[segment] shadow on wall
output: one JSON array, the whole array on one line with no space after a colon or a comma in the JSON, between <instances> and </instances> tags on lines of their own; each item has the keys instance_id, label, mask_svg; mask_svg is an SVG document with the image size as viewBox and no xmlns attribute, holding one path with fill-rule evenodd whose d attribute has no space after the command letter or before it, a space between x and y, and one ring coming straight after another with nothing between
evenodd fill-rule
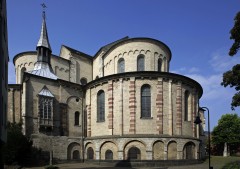
<instances>
[{"instance_id":1,"label":"shadow on wall","mask_svg":"<svg viewBox=\"0 0 240 169\"><path fill-rule=\"evenodd\" d=\"M116 163L115 167L125 167L132 168L131 161L130 163L130 158L126 159L128 160L122 160L117 163Z\"/></svg>"}]
</instances>

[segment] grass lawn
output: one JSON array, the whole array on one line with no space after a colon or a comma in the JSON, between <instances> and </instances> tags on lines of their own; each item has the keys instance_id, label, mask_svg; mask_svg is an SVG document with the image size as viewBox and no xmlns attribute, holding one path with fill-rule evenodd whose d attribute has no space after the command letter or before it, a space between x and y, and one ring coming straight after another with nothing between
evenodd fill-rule
<instances>
[{"instance_id":1,"label":"grass lawn","mask_svg":"<svg viewBox=\"0 0 240 169\"><path fill-rule=\"evenodd\" d=\"M211 156L211 167L212 165L214 169L220 169L225 165L231 162L238 161L240 161L240 157L231 157L215 156ZM204 164L208 164L208 160L207 159L204 163Z\"/></svg>"}]
</instances>

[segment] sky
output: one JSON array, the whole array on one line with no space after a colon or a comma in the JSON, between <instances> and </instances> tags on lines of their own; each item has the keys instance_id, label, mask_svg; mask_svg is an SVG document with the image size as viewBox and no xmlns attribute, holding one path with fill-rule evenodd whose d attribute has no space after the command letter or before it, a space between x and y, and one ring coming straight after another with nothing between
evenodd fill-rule
<instances>
[{"instance_id":1,"label":"sky","mask_svg":"<svg viewBox=\"0 0 240 169\"><path fill-rule=\"evenodd\" d=\"M49 38L53 54L59 55L61 45L65 45L90 55L93 55L103 46L126 36L131 38L138 37L144 37L153 38L163 42L169 47L172 53L172 59L170 63L170 72L187 76L199 82L203 88L203 95L200 100L200 106L209 108L210 117L210 125L211 131L223 114L232 113L240 114L239 107L232 112L231 107L231 101L232 97L235 92L234 88L225 88L220 85L223 73L231 69L233 65L240 63L240 52L233 57L228 56L228 52L233 42L230 38L230 31L234 24L234 18L237 12L240 11L240 1L236 0L229 1L225 0L144 0L46 0L7 0L8 35L9 53L10 60L9 67L9 84L15 84L15 75L14 66L12 60L16 54L27 51L35 51L40 34L42 18L42 8L40 4L45 3L47 7L46 10L46 19Z\"/></svg>"}]
</instances>

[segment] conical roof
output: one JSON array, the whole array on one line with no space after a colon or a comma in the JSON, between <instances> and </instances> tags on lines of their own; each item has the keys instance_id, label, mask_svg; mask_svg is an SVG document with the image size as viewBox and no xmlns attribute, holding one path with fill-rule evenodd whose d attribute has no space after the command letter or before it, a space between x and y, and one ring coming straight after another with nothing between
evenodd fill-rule
<instances>
[{"instance_id":1,"label":"conical roof","mask_svg":"<svg viewBox=\"0 0 240 169\"><path fill-rule=\"evenodd\" d=\"M47 48L51 51L52 51L51 48L48 38L48 36L46 24L45 12L43 10L43 18L41 30L41 34L38 42L37 47L43 47Z\"/></svg>"}]
</instances>

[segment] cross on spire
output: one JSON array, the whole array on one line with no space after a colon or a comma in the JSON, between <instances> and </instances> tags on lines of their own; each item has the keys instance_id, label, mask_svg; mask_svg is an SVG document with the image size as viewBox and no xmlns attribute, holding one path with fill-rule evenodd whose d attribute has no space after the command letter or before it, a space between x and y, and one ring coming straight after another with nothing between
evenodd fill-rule
<instances>
[{"instance_id":1,"label":"cross on spire","mask_svg":"<svg viewBox=\"0 0 240 169\"><path fill-rule=\"evenodd\" d=\"M41 5L43 10L43 15L42 13L44 20L45 18L45 8L46 8L48 7L44 4L46 3L42 3Z\"/></svg>"}]
</instances>

